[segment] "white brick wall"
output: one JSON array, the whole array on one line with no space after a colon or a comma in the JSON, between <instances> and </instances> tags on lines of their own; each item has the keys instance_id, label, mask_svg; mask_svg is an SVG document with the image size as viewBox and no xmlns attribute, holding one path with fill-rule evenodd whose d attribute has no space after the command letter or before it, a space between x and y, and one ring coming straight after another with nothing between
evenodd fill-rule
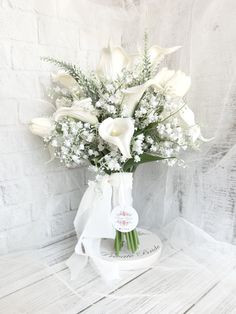
<instances>
[{"instance_id":1,"label":"white brick wall","mask_svg":"<svg viewBox=\"0 0 236 314\"><path fill-rule=\"evenodd\" d=\"M52 108L45 100L45 89L49 82L50 72L53 67L40 61L40 56L51 56L75 62L79 61L82 67L92 67L97 63L99 49L107 42L110 37L118 44L121 40L121 28L123 24L120 13L120 9L116 7L105 12L99 1L78 0L0 0L0 167L0 254L10 251L44 244L67 235L73 231L73 220L80 200L86 187L86 180L89 176L84 169L77 169L67 170L56 161L48 164L49 154L44 148L41 139L29 133L27 124L33 117L47 115L52 112Z\"/></svg>"}]
</instances>

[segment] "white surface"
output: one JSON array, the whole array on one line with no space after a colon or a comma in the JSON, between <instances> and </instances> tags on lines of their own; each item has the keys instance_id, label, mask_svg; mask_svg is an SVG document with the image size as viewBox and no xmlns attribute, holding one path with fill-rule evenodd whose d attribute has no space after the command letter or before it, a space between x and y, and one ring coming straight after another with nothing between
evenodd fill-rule
<instances>
[{"instance_id":1,"label":"white surface","mask_svg":"<svg viewBox=\"0 0 236 314\"><path fill-rule=\"evenodd\" d=\"M147 314L182 314L186 313L197 314L234 314L236 310L236 252L235 247L228 244L216 242L200 230L181 220L177 220L162 231L162 239L164 244L163 251L160 261L152 268L127 274L121 281L110 286L104 284L93 269L88 265L77 281L70 281L70 274L63 261L69 257L73 250L76 240L72 238L56 243L36 252L21 252L0 258L0 313L23 314L75 314L79 313L98 314ZM188 235L188 243L181 240L180 229ZM177 247L173 241L177 241L182 246Z\"/></svg>"},{"instance_id":2,"label":"white surface","mask_svg":"<svg viewBox=\"0 0 236 314\"><path fill-rule=\"evenodd\" d=\"M136 253L131 254L126 245L122 249L118 257L114 251L114 241L110 239L104 239L102 240L100 252L102 257L101 258L110 263L118 265L118 266L121 271L134 270L140 270L151 267L156 263L161 254L162 244L160 240L157 235L149 231L142 229L137 229L138 234L140 243L139 248Z\"/></svg>"}]
</instances>

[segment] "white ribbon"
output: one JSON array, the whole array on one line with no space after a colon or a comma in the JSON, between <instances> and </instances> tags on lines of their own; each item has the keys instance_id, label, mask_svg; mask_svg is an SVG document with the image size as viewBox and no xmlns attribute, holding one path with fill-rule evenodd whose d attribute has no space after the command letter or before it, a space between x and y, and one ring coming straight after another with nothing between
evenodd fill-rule
<instances>
[{"instance_id":1,"label":"white ribbon","mask_svg":"<svg viewBox=\"0 0 236 314\"><path fill-rule=\"evenodd\" d=\"M109 281L121 278L120 277L119 268L117 263L110 263L101 258L100 251L100 246L102 238L106 238L115 239L116 232L112 224L110 213L113 207L126 203L127 204L132 205L132 173L116 173L109 176L104 176L100 181L89 182L89 185L83 196L76 216L74 222L74 226L78 237L78 241L75 249L75 253L68 259L66 263L71 272L71 279L76 279L83 268L87 265L88 259L90 257L94 265L105 280Z\"/></svg>"}]
</instances>

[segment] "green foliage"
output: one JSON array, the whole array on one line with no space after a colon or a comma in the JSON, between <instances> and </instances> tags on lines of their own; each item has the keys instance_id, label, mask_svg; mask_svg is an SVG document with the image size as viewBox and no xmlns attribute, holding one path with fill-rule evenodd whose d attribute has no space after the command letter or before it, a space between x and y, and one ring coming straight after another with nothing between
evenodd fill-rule
<instances>
[{"instance_id":1,"label":"green foliage","mask_svg":"<svg viewBox=\"0 0 236 314\"><path fill-rule=\"evenodd\" d=\"M156 154L143 153L143 154L138 157L140 157L140 161L138 162L134 162L136 161L132 158L126 161L126 162L123 166L123 171L126 172L134 172L138 166L139 165L143 163L155 161L159 160L163 160L168 159L168 158L155 155ZM169 157L172 158L176 158L174 157Z\"/></svg>"},{"instance_id":2,"label":"green foliage","mask_svg":"<svg viewBox=\"0 0 236 314\"><path fill-rule=\"evenodd\" d=\"M150 79L151 77L152 70L152 66L148 52L148 34L149 33L145 32L144 37L144 48L142 64L141 71L142 82L144 82Z\"/></svg>"}]
</instances>

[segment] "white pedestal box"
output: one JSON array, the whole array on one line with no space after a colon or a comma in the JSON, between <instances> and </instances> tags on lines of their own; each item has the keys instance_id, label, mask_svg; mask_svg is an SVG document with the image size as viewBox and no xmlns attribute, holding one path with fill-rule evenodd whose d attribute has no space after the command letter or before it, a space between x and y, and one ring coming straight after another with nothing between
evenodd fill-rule
<instances>
[{"instance_id":1,"label":"white pedestal box","mask_svg":"<svg viewBox=\"0 0 236 314\"><path fill-rule=\"evenodd\" d=\"M138 231L140 244L138 251L134 253L129 252L125 244L121 251L119 256L116 255L114 249L114 240L110 239L102 239L101 246L100 250L102 258L104 261L112 263L118 263L120 271L136 270L151 267L159 258L161 253L162 247L162 243L156 234L146 230L138 228L137 231Z\"/></svg>"}]
</instances>

